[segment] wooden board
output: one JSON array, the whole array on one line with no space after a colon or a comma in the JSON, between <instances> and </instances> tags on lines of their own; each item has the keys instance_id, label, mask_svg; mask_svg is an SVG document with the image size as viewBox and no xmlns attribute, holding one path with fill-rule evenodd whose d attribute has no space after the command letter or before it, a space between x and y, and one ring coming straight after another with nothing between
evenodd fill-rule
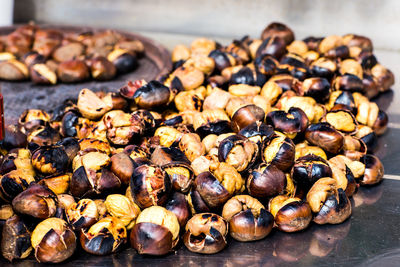
<instances>
[{"instance_id":1,"label":"wooden board","mask_svg":"<svg viewBox=\"0 0 400 267\"><path fill-rule=\"evenodd\" d=\"M129 80L144 79L148 81L156 78L161 75L169 72L172 66L168 50L160 44L139 34L117 31L128 38L140 40L145 45L145 56L139 60L139 67L133 72L126 74L117 76L114 80L101 82L97 81L89 81L81 83L67 84L60 83L55 85L36 85L29 81L19 82L14 82L0 81L1 86L4 99L5 118L6 124L16 123L20 115L25 109L32 108L40 108L49 111L65 99L70 98L77 98L79 91L84 88L88 88L95 91L116 91ZM56 29L68 32L85 32L90 31L97 32L107 30L98 28L54 25L38 25L42 28L49 28ZM18 25L7 27L0 27L0 35L5 35L15 30Z\"/></svg>"}]
</instances>

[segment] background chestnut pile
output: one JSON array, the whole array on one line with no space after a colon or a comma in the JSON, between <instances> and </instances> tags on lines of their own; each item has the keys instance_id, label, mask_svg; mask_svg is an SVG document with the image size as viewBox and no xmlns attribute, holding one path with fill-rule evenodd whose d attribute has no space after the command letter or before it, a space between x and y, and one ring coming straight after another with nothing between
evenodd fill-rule
<instances>
[{"instance_id":1,"label":"background chestnut pile","mask_svg":"<svg viewBox=\"0 0 400 267\"><path fill-rule=\"evenodd\" d=\"M389 89L394 82L393 74L376 60L370 39L357 35L333 36L295 40L293 32L283 24L273 23L264 30L260 39L243 38L225 46L204 38L194 40L189 48L179 44L172 52L173 69L170 74L153 81L130 81L116 93L93 92L89 89L81 89L77 101L67 100L50 113L41 110L29 109L22 114L17 125L8 127L2 145L0 172L1 219L3 223L1 250L3 256L9 260L26 258L32 252L39 262L60 262L70 257L78 245L90 254L103 255L113 253L130 245L141 254L164 255L172 251L181 240L190 251L207 254L219 252L227 246L229 237L244 242L263 239L275 228L285 232L303 231L313 222L319 224L339 224L352 214L350 199L360 185L374 185L382 180L384 171L381 161L372 154L376 148L377 136L383 134L388 122L387 115L370 99Z\"/></svg>"},{"instance_id":2,"label":"background chestnut pile","mask_svg":"<svg viewBox=\"0 0 400 267\"><path fill-rule=\"evenodd\" d=\"M19 27L13 32L4 36L0 36L0 79L12 81L31 79L33 83L38 84L74 83L92 79L100 81L113 79L116 75L130 72L138 67L138 58L144 55L144 45L138 40L133 40L113 31L75 33L62 31L57 29L41 28L35 25L25 25Z\"/></svg>"}]
</instances>

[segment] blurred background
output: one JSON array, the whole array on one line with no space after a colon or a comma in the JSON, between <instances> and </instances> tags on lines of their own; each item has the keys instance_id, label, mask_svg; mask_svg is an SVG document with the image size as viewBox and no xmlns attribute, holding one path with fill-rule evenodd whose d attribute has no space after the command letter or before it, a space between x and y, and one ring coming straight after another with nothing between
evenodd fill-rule
<instances>
[{"instance_id":1,"label":"blurred background","mask_svg":"<svg viewBox=\"0 0 400 267\"><path fill-rule=\"evenodd\" d=\"M140 32L159 41L163 42L169 48L180 42L188 42L187 35L213 37L219 40L239 38L247 34L253 37L258 37L265 26L273 21L279 21L285 23L294 30L297 40L310 35L321 36L336 34L356 33L370 37L377 49L392 50L400 50L400 1L396 0L338 0L334 1L294 0L282 0L278 1L268 0L167 0L52 0L16 0L14 10L14 23L23 23L31 21L42 23L80 25L114 28ZM12 0L0 0L0 4L10 2ZM174 34L173 41L168 35Z\"/></svg>"}]
</instances>

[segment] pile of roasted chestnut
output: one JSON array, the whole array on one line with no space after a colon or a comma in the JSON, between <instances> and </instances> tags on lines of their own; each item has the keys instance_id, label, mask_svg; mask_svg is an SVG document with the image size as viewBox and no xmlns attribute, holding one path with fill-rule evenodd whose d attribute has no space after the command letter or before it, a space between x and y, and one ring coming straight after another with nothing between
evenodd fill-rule
<instances>
[{"instance_id":1,"label":"pile of roasted chestnut","mask_svg":"<svg viewBox=\"0 0 400 267\"><path fill-rule=\"evenodd\" d=\"M19 27L11 33L0 37L0 79L12 81L31 79L33 83L39 84L74 83L81 82L91 78L100 81L113 79L116 75L130 72L136 69L138 65L138 58L144 55L144 47L142 41L130 39L114 31L74 33L61 31L57 29L41 28L32 24Z\"/></svg>"},{"instance_id":2,"label":"pile of roasted chestnut","mask_svg":"<svg viewBox=\"0 0 400 267\"><path fill-rule=\"evenodd\" d=\"M381 161L372 154L377 145L377 136L384 133L388 122L388 116L370 99L389 89L394 83L393 73L377 62L370 39L357 35L333 36L295 40L293 32L285 25L273 23L264 30L260 39L243 38L225 46L204 38L194 40L189 48L179 44L172 52L173 71L158 80L129 82L117 92L109 93L81 89L77 101L68 100L48 113L42 110L29 109L21 115L18 125L8 127L2 145L0 192L2 204L0 214L3 224L1 254L9 260L26 258L32 251L39 262L61 262L70 257L78 245L90 254L107 255L130 245L140 254L163 255L173 251L181 239L189 251L208 254L220 252L227 244L228 234L234 239L245 242L263 239L275 228L287 232L303 231L313 222L319 224L339 224L352 214L350 199L360 185L374 185L382 180L384 171Z\"/></svg>"}]
</instances>

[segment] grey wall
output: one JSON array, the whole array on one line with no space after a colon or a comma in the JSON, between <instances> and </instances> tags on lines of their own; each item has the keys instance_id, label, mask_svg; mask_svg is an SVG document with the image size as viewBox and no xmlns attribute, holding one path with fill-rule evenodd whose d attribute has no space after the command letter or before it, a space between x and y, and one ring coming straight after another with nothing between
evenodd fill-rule
<instances>
[{"instance_id":1,"label":"grey wall","mask_svg":"<svg viewBox=\"0 0 400 267\"><path fill-rule=\"evenodd\" d=\"M33 19L38 22L109 27L138 31L176 33L208 36L237 37L247 34L257 38L265 25L272 21L281 21L293 28L299 39L311 34L318 36L333 34L343 34L352 32L370 36L377 48L400 50L400 1L396 0L322 0L318 1L306 0L282 0L278 1L266 0L164 0L28 0L15 0L15 22L25 22Z\"/></svg>"}]
</instances>

